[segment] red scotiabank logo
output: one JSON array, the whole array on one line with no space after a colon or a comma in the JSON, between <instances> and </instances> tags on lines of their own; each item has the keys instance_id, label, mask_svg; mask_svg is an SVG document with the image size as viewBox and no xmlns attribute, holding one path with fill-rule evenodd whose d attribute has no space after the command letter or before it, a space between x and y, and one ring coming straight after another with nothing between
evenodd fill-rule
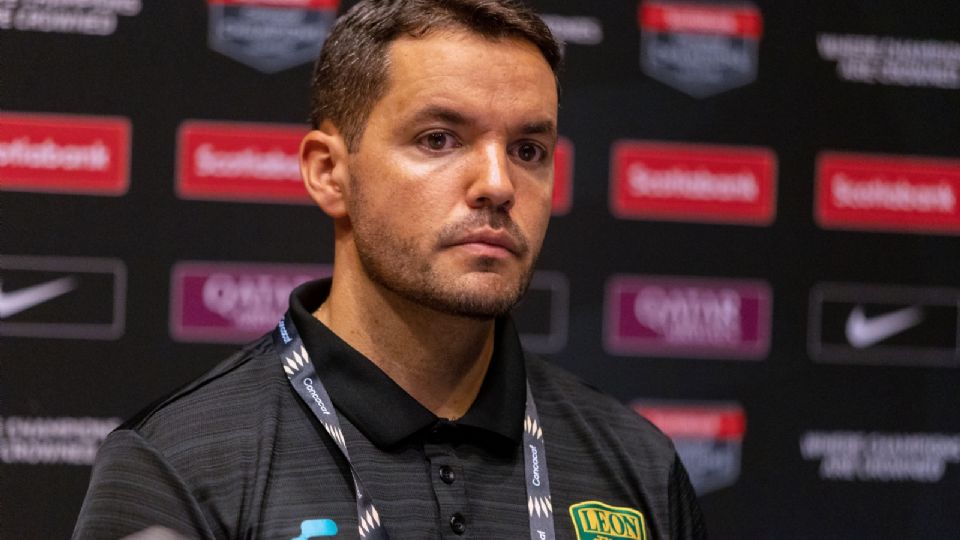
<instances>
[{"instance_id":1,"label":"red scotiabank logo","mask_svg":"<svg viewBox=\"0 0 960 540\"><path fill-rule=\"evenodd\" d=\"M0 117L0 189L7 190L106 195L123 195L129 187L130 123L126 118L14 113L3 113Z\"/></svg>"},{"instance_id":2,"label":"red scotiabank logo","mask_svg":"<svg viewBox=\"0 0 960 540\"><path fill-rule=\"evenodd\" d=\"M611 210L617 217L639 219L661 219L698 222L711 222L768 225L773 221L776 210L776 158L773 152L765 148L622 141L613 146L611 168Z\"/></svg>"},{"instance_id":3,"label":"red scotiabank logo","mask_svg":"<svg viewBox=\"0 0 960 540\"><path fill-rule=\"evenodd\" d=\"M245 123L187 121L181 125L178 136L177 192L182 198L261 202L313 204L302 183L299 166L299 145L307 130L301 126Z\"/></svg>"},{"instance_id":4,"label":"red scotiabank logo","mask_svg":"<svg viewBox=\"0 0 960 540\"><path fill-rule=\"evenodd\" d=\"M572 205L574 151L573 144L567 139L563 137L558 139L554 154L554 186L552 198L552 215L562 215L568 213Z\"/></svg>"},{"instance_id":5,"label":"red scotiabank logo","mask_svg":"<svg viewBox=\"0 0 960 540\"><path fill-rule=\"evenodd\" d=\"M827 228L870 229L891 231L960 234L960 160L838 153L827 152L818 156L817 177L816 217L821 226Z\"/></svg>"}]
</instances>

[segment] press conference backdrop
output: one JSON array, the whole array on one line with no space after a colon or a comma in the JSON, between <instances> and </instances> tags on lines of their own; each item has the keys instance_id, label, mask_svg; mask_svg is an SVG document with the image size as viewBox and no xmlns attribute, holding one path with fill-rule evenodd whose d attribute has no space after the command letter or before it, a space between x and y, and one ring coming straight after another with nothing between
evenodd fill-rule
<instances>
[{"instance_id":1,"label":"press conference backdrop","mask_svg":"<svg viewBox=\"0 0 960 540\"><path fill-rule=\"evenodd\" d=\"M530 292L516 314L526 345L629 404L673 438L697 488L713 538L960 538L960 36L960 4L952 0L684 2L673 0L543 1L534 4L565 45L554 217ZM125 417L201 373L275 323L294 284L330 272L333 228L300 187L295 154L306 125L310 64L339 9L337 0L6 0L0 3L2 249L0 458L2 469L2 538L63 538L73 529L98 443Z\"/></svg>"}]
</instances>

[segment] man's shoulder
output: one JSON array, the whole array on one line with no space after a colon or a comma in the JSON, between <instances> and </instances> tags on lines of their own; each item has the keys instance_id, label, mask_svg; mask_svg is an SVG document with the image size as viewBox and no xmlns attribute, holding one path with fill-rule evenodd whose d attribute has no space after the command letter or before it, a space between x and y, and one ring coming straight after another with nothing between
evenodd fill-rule
<instances>
[{"instance_id":1,"label":"man's shoulder","mask_svg":"<svg viewBox=\"0 0 960 540\"><path fill-rule=\"evenodd\" d=\"M243 516L258 504L265 485L264 464L271 460L273 444L277 438L286 380L268 335L243 348L198 378L144 409L108 436L98 452L92 473L90 487L78 525L79 537L119 537L155 524L191 532L190 537L239 537L234 528L242 522L222 521L220 516Z\"/></svg>"},{"instance_id":2,"label":"man's shoulder","mask_svg":"<svg viewBox=\"0 0 960 540\"><path fill-rule=\"evenodd\" d=\"M286 382L279 365L269 336L265 336L244 347L193 381L146 407L119 427L117 431L128 430L133 431L163 454L175 455L186 448L219 444L227 440L257 433L250 430L269 417Z\"/></svg>"},{"instance_id":3,"label":"man's shoulder","mask_svg":"<svg viewBox=\"0 0 960 540\"><path fill-rule=\"evenodd\" d=\"M655 456L666 465L672 464L675 456L675 449L671 440L650 422L616 399L586 382L581 378L549 361L528 353L527 358L528 375L541 415L548 414L562 416L564 424L577 423L577 431L588 433L598 444L625 445L629 451L639 451L648 456Z\"/></svg>"}]
</instances>

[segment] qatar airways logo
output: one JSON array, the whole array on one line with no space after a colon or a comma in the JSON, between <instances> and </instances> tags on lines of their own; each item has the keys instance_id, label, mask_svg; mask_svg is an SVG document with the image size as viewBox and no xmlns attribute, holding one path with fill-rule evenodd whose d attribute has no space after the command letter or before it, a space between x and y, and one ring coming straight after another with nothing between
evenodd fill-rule
<instances>
[{"instance_id":1,"label":"qatar airways logo","mask_svg":"<svg viewBox=\"0 0 960 540\"><path fill-rule=\"evenodd\" d=\"M680 343L696 341L720 345L736 344L741 339L740 322L741 297L734 291L729 289L711 290L690 288L669 290L663 287L654 286L645 288L639 291L633 305L633 314L640 323L664 336L665 341L672 343Z\"/></svg>"},{"instance_id":2,"label":"qatar airways logo","mask_svg":"<svg viewBox=\"0 0 960 540\"><path fill-rule=\"evenodd\" d=\"M764 225L772 223L776 208L776 158L772 152L763 148L733 147L628 141L623 141L614 145L611 168L611 210L618 217L636 219L662 219L701 222L719 222Z\"/></svg>"},{"instance_id":3,"label":"qatar airways logo","mask_svg":"<svg viewBox=\"0 0 960 540\"><path fill-rule=\"evenodd\" d=\"M837 153L830 152L819 156L817 167L817 182L816 215L819 223L826 228L876 229L899 232L960 233L960 160Z\"/></svg>"},{"instance_id":4,"label":"qatar airways logo","mask_svg":"<svg viewBox=\"0 0 960 540\"><path fill-rule=\"evenodd\" d=\"M763 282L644 276L614 276L607 285L605 333L605 348L615 354L649 356L677 356L761 359L768 353L772 296L768 286Z\"/></svg>"},{"instance_id":5,"label":"qatar airways logo","mask_svg":"<svg viewBox=\"0 0 960 540\"><path fill-rule=\"evenodd\" d=\"M171 333L176 340L233 343L243 342L257 337L270 330L287 309L291 291L304 282L330 276L330 267L326 265L274 265L245 263L181 262L173 270L171 289Z\"/></svg>"},{"instance_id":6,"label":"qatar airways logo","mask_svg":"<svg viewBox=\"0 0 960 540\"><path fill-rule=\"evenodd\" d=\"M181 125L178 136L177 192L183 198L261 202L312 203L301 181L299 163L299 144L307 129L298 126L242 123L188 121Z\"/></svg>"},{"instance_id":7,"label":"qatar airways logo","mask_svg":"<svg viewBox=\"0 0 960 540\"><path fill-rule=\"evenodd\" d=\"M43 114L5 113L0 118L0 172L3 178L0 188L7 190L109 195L123 195L129 187L130 124L126 118L47 115Z\"/></svg>"}]
</instances>

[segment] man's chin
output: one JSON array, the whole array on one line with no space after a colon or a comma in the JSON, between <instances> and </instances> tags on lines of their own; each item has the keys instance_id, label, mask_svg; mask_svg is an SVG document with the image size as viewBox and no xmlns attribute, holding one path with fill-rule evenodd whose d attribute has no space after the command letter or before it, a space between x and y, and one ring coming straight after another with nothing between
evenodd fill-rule
<instances>
[{"instance_id":1,"label":"man's chin","mask_svg":"<svg viewBox=\"0 0 960 540\"><path fill-rule=\"evenodd\" d=\"M521 297L525 288L525 283L518 283L518 279L506 280L500 275L469 275L464 279L448 282L444 287L431 286L416 290L396 291L409 299L438 312L459 317L481 320L488 320L508 314Z\"/></svg>"},{"instance_id":2,"label":"man's chin","mask_svg":"<svg viewBox=\"0 0 960 540\"><path fill-rule=\"evenodd\" d=\"M513 307L519 300L519 292L515 290L507 293L502 290L493 292L470 290L464 290L450 291L444 294L440 291L431 291L431 294L425 294L416 299L421 305L446 314L461 317L480 320L488 320L508 314Z\"/></svg>"},{"instance_id":3,"label":"man's chin","mask_svg":"<svg viewBox=\"0 0 960 540\"><path fill-rule=\"evenodd\" d=\"M521 297L529 282L530 274L518 268L479 269L475 268L432 268L425 266L415 273L387 273L375 271L381 269L376 265L364 264L370 279L408 301L443 314L479 320L488 320L508 314Z\"/></svg>"}]
</instances>

